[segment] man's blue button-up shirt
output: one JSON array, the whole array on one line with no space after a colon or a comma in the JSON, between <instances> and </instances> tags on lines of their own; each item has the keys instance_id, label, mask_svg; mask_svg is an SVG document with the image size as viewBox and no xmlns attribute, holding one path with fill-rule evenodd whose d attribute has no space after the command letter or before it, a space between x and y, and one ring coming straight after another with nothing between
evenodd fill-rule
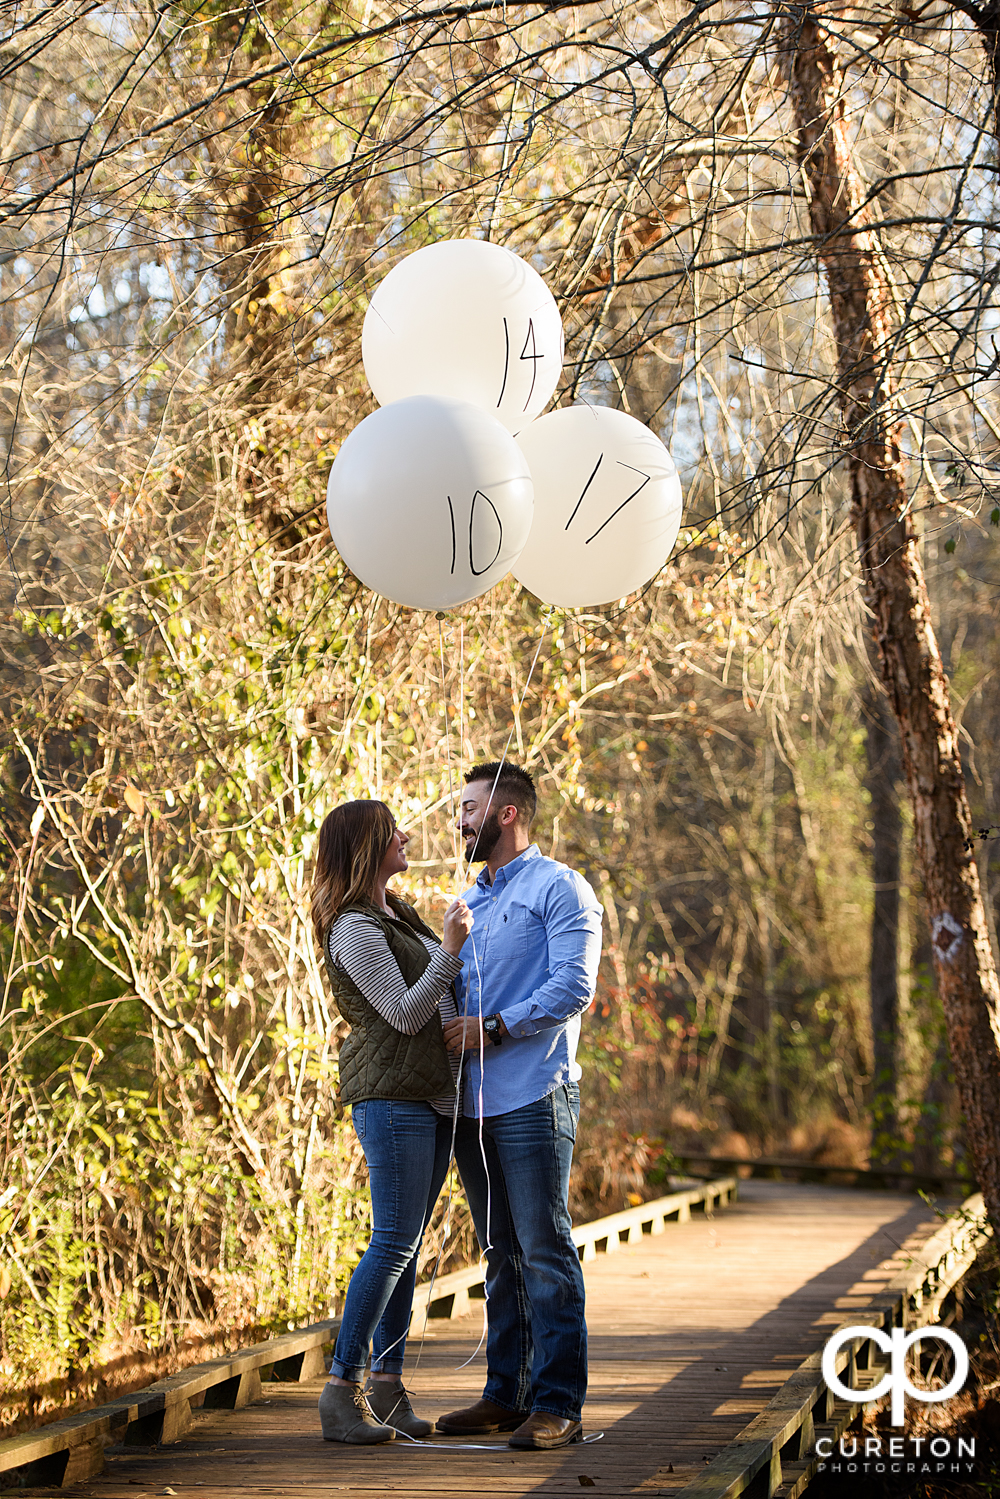
<instances>
[{"instance_id":1,"label":"man's blue button-up shirt","mask_svg":"<svg viewBox=\"0 0 1000 1499\"><path fill-rule=\"evenodd\" d=\"M456 983L460 1010L471 1016L500 1014L510 1035L498 1047L486 1040L484 1074L476 1051L466 1053L464 1112L471 1117L501 1115L533 1102L582 1074L575 1060L582 1014L594 996L601 949L602 909L588 881L565 865L544 856L535 844L500 869L491 885L486 867L465 897L476 922L462 950L463 971Z\"/></svg>"}]
</instances>

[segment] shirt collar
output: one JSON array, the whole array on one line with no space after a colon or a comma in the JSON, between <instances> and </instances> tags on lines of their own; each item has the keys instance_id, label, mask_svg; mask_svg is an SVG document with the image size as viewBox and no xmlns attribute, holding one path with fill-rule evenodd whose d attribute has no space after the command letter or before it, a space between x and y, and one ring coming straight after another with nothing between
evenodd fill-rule
<instances>
[{"instance_id":1,"label":"shirt collar","mask_svg":"<svg viewBox=\"0 0 1000 1499\"><path fill-rule=\"evenodd\" d=\"M496 882L506 884L530 861L542 856L537 845L533 843L517 857L500 868L497 873ZM476 881L477 887L483 890L488 890L493 885L488 876L488 868L485 864Z\"/></svg>"}]
</instances>

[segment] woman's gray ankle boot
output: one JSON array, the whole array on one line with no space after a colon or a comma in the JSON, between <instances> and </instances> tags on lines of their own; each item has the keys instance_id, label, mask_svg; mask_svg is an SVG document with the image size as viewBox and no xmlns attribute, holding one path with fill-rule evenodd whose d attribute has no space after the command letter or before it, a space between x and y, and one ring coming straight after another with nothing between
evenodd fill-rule
<instances>
[{"instance_id":1,"label":"woman's gray ankle boot","mask_svg":"<svg viewBox=\"0 0 1000 1499\"><path fill-rule=\"evenodd\" d=\"M411 1438L420 1439L431 1436L432 1424L415 1416L410 1405L409 1399L401 1381L376 1380L370 1379L366 1388L366 1397L373 1413L379 1421Z\"/></svg>"},{"instance_id":2,"label":"woman's gray ankle boot","mask_svg":"<svg viewBox=\"0 0 1000 1499\"><path fill-rule=\"evenodd\" d=\"M337 1385L327 1382L318 1400L323 1440L357 1444L376 1444L395 1440L395 1431L391 1426L379 1424L372 1416L360 1384Z\"/></svg>"}]
</instances>

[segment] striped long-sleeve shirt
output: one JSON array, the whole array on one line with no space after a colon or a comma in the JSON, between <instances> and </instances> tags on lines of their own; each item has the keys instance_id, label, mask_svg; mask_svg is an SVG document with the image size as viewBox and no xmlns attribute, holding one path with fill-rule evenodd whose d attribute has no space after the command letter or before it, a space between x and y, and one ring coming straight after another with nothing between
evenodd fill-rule
<instances>
[{"instance_id":1,"label":"striped long-sleeve shirt","mask_svg":"<svg viewBox=\"0 0 1000 1499\"><path fill-rule=\"evenodd\" d=\"M419 934L430 954L430 962L418 980L408 988L379 923L360 911L347 911L333 923L328 940L330 956L334 964L348 974L368 1002L395 1029L406 1035L415 1035L437 1010L443 1023L458 1014L452 984L462 968L462 960L450 954L437 942ZM455 1100L445 1098L430 1101L436 1111L451 1116ZM449 1061L457 1091L462 1059L449 1053Z\"/></svg>"}]
</instances>

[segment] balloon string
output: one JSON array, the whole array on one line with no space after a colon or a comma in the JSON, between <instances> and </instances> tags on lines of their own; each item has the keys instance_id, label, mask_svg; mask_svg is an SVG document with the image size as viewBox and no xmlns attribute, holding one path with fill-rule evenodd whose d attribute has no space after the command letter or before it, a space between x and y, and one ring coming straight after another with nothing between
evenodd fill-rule
<instances>
[{"instance_id":1,"label":"balloon string","mask_svg":"<svg viewBox=\"0 0 1000 1499\"><path fill-rule=\"evenodd\" d=\"M429 1281L413 1374L419 1369L434 1286L450 1232L454 1191L453 1178L450 1184L438 1251ZM520 698L513 697L513 720L492 786L484 817L488 816L490 807L533 676L547 630L543 625L550 617L550 611L545 611L537 645ZM481 1249L478 1263L482 1265L488 1251L493 1249L491 1233L492 1207L492 1187L485 1149L483 1125L483 1068L480 1060L477 1100L478 1142L487 1184L485 1246ZM460 876L461 864L458 843L460 818L455 813L450 727L447 718L447 700L442 619L439 614L439 655L443 701L446 715L446 751L453 826L456 840L455 849L456 877ZM475 937L470 933L477 977L479 1046L481 1059L485 1040L483 1029L483 977ZM487 1336L488 1316L488 1292L484 1282L483 1328L478 1343L471 1356L456 1368L462 1370L477 1358ZM460 1078L452 1114L452 1128L449 1155L449 1168L453 1162L458 1119L462 1100L462 1087ZM460 646L461 735L464 719L464 628ZM469 1017L467 1013L463 1015L463 1061L465 1052L464 1043ZM479 834L468 862L474 860ZM460 754L464 759L464 739L460 739ZM395 1341L391 1348L408 1336L408 1331ZM392 1348L383 1350L384 1357Z\"/></svg>"},{"instance_id":2,"label":"balloon string","mask_svg":"<svg viewBox=\"0 0 1000 1499\"><path fill-rule=\"evenodd\" d=\"M446 745L456 878L456 887L461 885L460 820L460 809L456 809L452 765L451 738L447 718L447 698L443 633L443 615L439 613L439 655L441 675L442 698L446 714ZM452 1175L449 1185L447 1203L440 1234L439 1247L429 1281L414 1370L419 1368L432 1298L433 1290L450 1234L454 1195L454 1179ZM465 684L464 661L464 621L460 621L459 704L459 772L461 773L464 760L464 700ZM449 1169L453 1163L458 1120L462 1101L461 1068L452 1114L452 1127L449 1151ZM483 1333L469 1363L477 1356L486 1335L486 1307L484 1298ZM489 1177L487 1168L488 1198L487 1223L489 1222ZM482 1133L480 1125L480 1146L482 1150ZM489 1231L487 1226L487 1241L490 1248ZM480 1264L485 1252L481 1251Z\"/></svg>"},{"instance_id":3,"label":"balloon string","mask_svg":"<svg viewBox=\"0 0 1000 1499\"><path fill-rule=\"evenodd\" d=\"M486 1443L470 1443L443 1441L439 1438L435 1440L413 1438L397 1428L397 1436L403 1437L412 1446L437 1449L437 1453L461 1451L488 1451L509 1456L511 1449L508 1442ZM590 1444L603 1439L605 1435L604 1430L579 1437L579 1443Z\"/></svg>"},{"instance_id":4,"label":"balloon string","mask_svg":"<svg viewBox=\"0 0 1000 1499\"><path fill-rule=\"evenodd\" d=\"M439 631L439 655L442 699L445 715L445 739L448 776L450 815L452 824L456 887L461 884L461 863L458 819L455 814L455 799L450 724L448 718L448 707L443 630L443 613L437 615ZM450 1234L454 1192L453 1176L449 1183L447 1203L440 1231L439 1246L428 1285L413 1374L419 1369L434 1287ZM455 1141L462 1094L460 1065L452 1116L452 1126L449 1150L449 1172L454 1159ZM464 668L460 654L460 705L464 700ZM460 769L462 750L462 721L460 716ZM408 1330L396 1343L408 1336Z\"/></svg>"},{"instance_id":5,"label":"balloon string","mask_svg":"<svg viewBox=\"0 0 1000 1499\"><path fill-rule=\"evenodd\" d=\"M442 700L445 718L445 740L449 795L449 805L451 809L452 836L456 886L461 882L461 872L458 822L455 816L455 790L452 759L451 730L448 712L449 703L447 690L442 616L438 615L439 653ZM461 735L461 716L459 730Z\"/></svg>"},{"instance_id":6,"label":"balloon string","mask_svg":"<svg viewBox=\"0 0 1000 1499\"><path fill-rule=\"evenodd\" d=\"M465 726L464 703L466 686L465 679L464 654L464 619L460 619L459 624L460 631L459 650L459 740L458 763L459 776L463 776L464 770L465 746ZM457 837L456 850L460 845L459 821L455 816L454 804L452 808L453 826ZM459 870L458 857L456 852L456 869Z\"/></svg>"},{"instance_id":7,"label":"balloon string","mask_svg":"<svg viewBox=\"0 0 1000 1499\"><path fill-rule=\"evenodd\" d=\"M515 704L512 724L491 786L490 793L479 831L468 862L474 862L480 836L490 811L497 784L503 771L514 734L520 719L520 714L524 704L534 671L547 630L544 626L540 633L538 642L520 698ZM549 617L548 611L542 616L546 621Z\"/></svg>"},{"instance_id":8,"label":"balloon string","mask_svg":"<svg viewBox=\"0 0 1000 1499\"><path fill-rule=\"evenodd\" d=\"M482 1060L485 1038L483 1027L483 975L474 929L470 936L477 977L478 1009L475 1017L478 1027L479 1055L480 1059L477 1104L478 1143L487 1185L486 1221L485 1230L486 1244L481 1249L479 1263L482 1264L488 1251L492 1249L492 1187L484 1139L484 1069ZM506 761L510 746L547 631L542 628L520 699L514 702L513 722L505 744L469 862L474 862L476 850L481 832L489 813L495 791ZM468 1359L455 1368L464 1369L477 1357L487 1336L488 1318L488 1286L484 1278L483 1330L476 1348ZM463 1017L463 1052L469 1017L467 1010ZM490 926L488 921L483 940L483 957L484 961Z\"/></svg>"}]
</instances>

